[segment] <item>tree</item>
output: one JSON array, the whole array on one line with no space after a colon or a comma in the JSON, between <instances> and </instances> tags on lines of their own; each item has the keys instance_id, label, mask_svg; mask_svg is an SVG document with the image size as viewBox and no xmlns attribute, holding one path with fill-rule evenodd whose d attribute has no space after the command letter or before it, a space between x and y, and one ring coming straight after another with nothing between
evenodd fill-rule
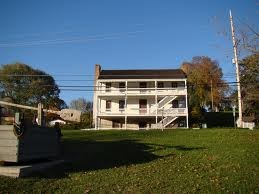
<instances>
[{"instance_id":1,"label":"tree","mask_svg":"<svg viewBox=\"0 0 259 194\"><path fill-rule=\"evenodd\" d=\"M252 54L258 54L259 52L258 48L259 44L259 34L258 29L256 29L257 26L250 21L244 18L243 19L238 17L239 13L233 13L233 21L235 29L235 33L236 45L238 53L238 56L240 59ZM232 36L230 28L230 25L225 26L226 20L224 19L220 19L220 16L212 16L214 17L210 19L213 24L217 32L217 36L219 36L225 39L224 41L230 42L229 41ZM232 52L233 54L232 48L229 47L230 46L232 47L232 43L230 44L212 45L216 48L220 49L225 54L227 58L232 59L233 57Z\"/></svg>"},{"instance_id":2,"label":"tree","mask_svg":"<svg viewBox=\"0 0 259 194\"><path fill-rule=\"evenodd\" d=\"M55 82L54 78L48 74L42 71L37 69L33 69L33 68L25 64L19 63L13 64L8 64L0 66L0 91L2 91L4 97L10 97L14 103L30 105L36 106L39 102L43 103L44 107L48 108L57 109L63 108L65 106L65 102L61 99L59 97L60 90Z\"/></svg>"},{"instance_id":3,"label":"tree","mask_svg":"<svg viewBox=\"0 0 259 194\"><path fill-rule=\"evenodd\" d=\"M240 50L243 49L247 50L248 51L253 54L259 54L258 45L259 47L259 34L254 27L248 24L241 21L243 25L239 27L238 35L237 33L237 38L239 45L238 44Z\"/></svg>"},{"instance_id":4,"label":"tree","mask_svg":"<svg viewBox=\"0 0 259 194\"><path fill-rule=\"evenodd\" d=\"M243 103L243 110L246 115L252 114L259 110L259 52L258 54L254 54L247 57L243 59L240 63L240 68L241 80L240 78L241 84L241 91Z\"/></svg>"},{"instance_id":5,"label":"tree","mask_svg":"<svg viewBox=\"0 0 259 194\"><path fill-rule=\"evenodd\" d=\"M70 108L82 111L84 113L88 112L92 112L92 103L91 101L87 101L87 100L81 97L82 98L75 99L70 102Z\"/></svg>"},{"instance_id":6,"label":"tree","mask_svg":"<svg viewBox=\"0 0 259 194\"><path fill-rule=\"evenodd\" d=\"M92 127L92 111L93 105L91 101L87 101L87 100L81 97L82 98L79 98L75 99L70 102L70 106L68 106L72 109L75 109L81 111L82 111L81 122L78 126L77 124L77 128L87 128Z\"/></svg>"},{"instance_id":7,"label":"tree","mask_svg":"<svg viewBox=\"0 0 259 194\"><path fill-rule=\"evenodd\" d=\"M189 97L189 104L192 109L201 109L207 107L211 107L212 101L213 97L213 105L215 108L219 107L219 104L224 95L225 89L226 91L227 86L223 79L222 80L223 75L222 70L219 66L218 62L209 58L205 56L197 56L192 58L192 62L185 62L181 65L181 69L187 74L187 79L189 87L188 89Z\"/></svg>"}]
</instances>

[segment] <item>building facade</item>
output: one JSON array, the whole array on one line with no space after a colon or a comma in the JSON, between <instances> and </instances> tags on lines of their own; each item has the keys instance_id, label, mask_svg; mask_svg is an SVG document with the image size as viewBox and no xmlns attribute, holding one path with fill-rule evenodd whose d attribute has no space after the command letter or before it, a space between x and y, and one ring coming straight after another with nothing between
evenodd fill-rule
<instances>
[{"instance_id":1,"label":"building facade","mask_svg":"<svg viewBox=\"0 0 259 194\"><path fill-rule=\"evenodd\" d=\"M185 73L179 69L138 70L102 70L100 65L95 65L95 86L93 104L93 122L96 129L146 129L181 128L188 128L188 115L187 92L187 79Z\"/></svg>"}]
</instances>

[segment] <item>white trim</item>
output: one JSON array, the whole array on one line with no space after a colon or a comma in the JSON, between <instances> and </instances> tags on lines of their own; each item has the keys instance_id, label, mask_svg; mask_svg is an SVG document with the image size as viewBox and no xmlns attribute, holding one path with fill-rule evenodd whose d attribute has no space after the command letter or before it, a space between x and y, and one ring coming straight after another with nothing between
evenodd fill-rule
<instances>
[{"instance_id":1,"label":"white trim","mask_svg":"<svg viewBox=\"0 0 259 194\"><path fill-rule=\"evenodd\" d=\"M125 81L132 82L154 82L154 79L98 79L99 82L121 82ZM161 78L163 79L157 78L155 79L158 81L184 81L188 79L184 78L169 78L171 79L167 78L169 79Z\"/></svg>"}]
</instances>

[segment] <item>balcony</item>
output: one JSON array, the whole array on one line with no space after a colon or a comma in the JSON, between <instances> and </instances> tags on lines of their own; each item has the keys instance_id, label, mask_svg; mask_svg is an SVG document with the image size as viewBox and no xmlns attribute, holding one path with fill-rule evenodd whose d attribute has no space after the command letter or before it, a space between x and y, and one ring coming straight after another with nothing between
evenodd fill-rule
<instances>
[{"instance_id":1,"label":"balcony","mask_svg":"<svg viewBox=\"0 0 259 194\"><path fill-rule=\"evenodd\" d=\"M156 110L155 112L153 111L149 108L128 108L124 109L121 109L113 111L108 110L102 110L98 112L98 116L156 116ZM165 109L159 109L157 112L157 116L165 116L163 117L170 116L185 116L189 113L188 112L187 108L170 108L170 109L163 110Z\"/></svg>"},{"instance_id":2,"label":"balcony","mask_svg":"<svg viewBox=\"0 0 259 194\"><path fill-rule=\"evenodd\" d=\"M100 87L97 93L98 96L126 96L124 95L131 96L138 96L157 95L187 95L187 90L185 87L171 88L109 88L109 90L106 90L108 89L104 87Z\"/></svg>"}]
</instances>

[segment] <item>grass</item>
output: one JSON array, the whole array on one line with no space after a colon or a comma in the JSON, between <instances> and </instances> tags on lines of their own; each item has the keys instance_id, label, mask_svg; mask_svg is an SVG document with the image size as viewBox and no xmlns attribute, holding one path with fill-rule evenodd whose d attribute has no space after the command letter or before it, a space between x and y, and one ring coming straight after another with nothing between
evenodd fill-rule
<instances>
[{"instance_id":1,"label":"grass","mask_svg":"<svg viewBox=\"0 0 259 194\"><path fill-rule=\"evenodd\" d=\"M218 129L182 130L149 131L63 131L63 156L66 162L62 165L49 170L43 173L38 173L29 178L22 178L16 179L4 177L0 177L0 193L119 193L229 193L259 193L259 130L252 131L243 129Z\"/></svg>"}]
</instances>

